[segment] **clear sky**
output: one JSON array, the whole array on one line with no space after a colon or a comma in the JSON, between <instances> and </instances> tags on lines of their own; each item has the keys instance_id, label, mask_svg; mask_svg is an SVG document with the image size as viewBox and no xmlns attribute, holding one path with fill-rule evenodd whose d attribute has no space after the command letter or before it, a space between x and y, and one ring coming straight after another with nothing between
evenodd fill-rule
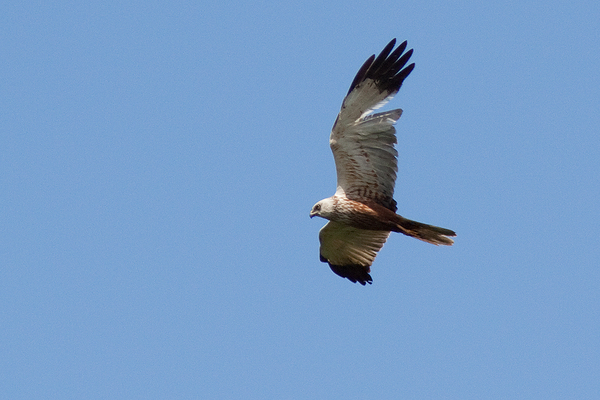
<instances>
[{"instance_id":1,"label":"clear sky","mask_svg":"<svg viewBox=\"0 0 600 400\"><path fill-rule=\"evenodd\" d=\"M596 1L503 2L459 1L200 1L9 2L3 6L0 22L0 399L600 399L600 3ZM357 70L368 56L381 50L394 37L408 41L416 67L396 97L384 109L403 108L398 127L399 168L396 192L400 215L457 231L454 247L437 247L397 234L391 236L372 267L373 284L363 287L334 275L318 256L318 232L326 220L308 218L312 205L335 192L335 169L327 138L343 98Z\"/></svg>"}]
</instances>

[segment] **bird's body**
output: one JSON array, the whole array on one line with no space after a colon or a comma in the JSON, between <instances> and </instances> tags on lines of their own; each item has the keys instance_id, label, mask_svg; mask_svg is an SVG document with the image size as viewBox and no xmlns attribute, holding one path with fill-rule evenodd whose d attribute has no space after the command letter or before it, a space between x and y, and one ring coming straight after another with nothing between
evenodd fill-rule
<instances>
[{"instance_id":1,"label":"bird's body","mask_svg":"<svg viewBox=\"0 0 600 400\"><path fill-rule=\"evenodd\" d=\"M327 262L336 274L362 284L371 283L370 266L391 232L399 232L433 244L451 245L453 241L447 237L456 235L453 231L409 220L396 213L396 202L393 198L397 168L397 152L394 147L396 141L394 125L403 112L399 109L371 115L372 111L391 99L398 91L404 80L414 68L414 63L404 67L412 54L412 49L403 54L406 47L405 41L392 52L395 45L395 38L384 49L377 58L371 56L363 65L357 74L343 103L331 133L330 144L335 159L338 183L335 195L316 203L309 216L319 216L329 220L319 233L321 261Z\"/></svg>"}]
</instances>

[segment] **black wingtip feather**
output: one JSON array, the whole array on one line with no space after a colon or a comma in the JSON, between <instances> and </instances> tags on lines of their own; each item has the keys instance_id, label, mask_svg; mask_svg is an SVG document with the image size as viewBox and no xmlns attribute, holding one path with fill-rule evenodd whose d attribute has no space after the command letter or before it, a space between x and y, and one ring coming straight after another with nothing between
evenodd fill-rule
<instances>
[{"instance_id":1,"label":"black wingtip feather","mask_svg":"<svg viewBox=\"0 0 600 400\"><path fill-rule=\"evenodd\" d=\"M339 276L348 279L354 283L359 283L364 286L368 283L372 285L372 278L368 272L368 267L357 265L347 265L341 266L328 263L332 271Z\"/></svg>"},{"instance_id":2,"label":"black wingtip feather","mask_svg":"<svg viewBox=\"0 0 600 400\"><path fill-rule=\"evenodd\" d=\"M375 59L370 68L369 72L373 73L377 73L380 69L384 71L382 67L384 66L387 59L390 53L395 45L396 39L391 40Z\"/></svg>"},{"instance_id":3,"label":"black wingtip feather","mask_svg":"<svg viewBox=\"0 0 600 400\"><path fill-rule=\"evenodd\" d=\"M363 64L357 73L351 85L350 86L348 93L349 93L361 82L365 79L366 75L367 72L372 64L374 59L375 59L375 55L371 55Z\"/></svg>"},{"instance_id":4,"label":"black wingtip feather","mask_svg":"<svg viewBox=\"0 0 600 400\"><path fill-rule=\"evenodd\" d=\"M372 284L372 279L369 273L371 268L367 266L355 265L335 265L330 263L328 259L321 254L319 254L320 260L321 262L328 263L332 271L339 276L343 278L346 278L355 283L359 283L363 285L363 287L367 283Z\"/></svg>"}]
</instances>

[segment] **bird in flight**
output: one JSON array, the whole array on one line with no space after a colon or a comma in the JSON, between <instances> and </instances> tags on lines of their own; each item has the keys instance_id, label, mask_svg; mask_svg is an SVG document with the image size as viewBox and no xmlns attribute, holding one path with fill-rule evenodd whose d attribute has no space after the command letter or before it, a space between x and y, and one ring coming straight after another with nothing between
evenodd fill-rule
<instances>
[{"instance_id":1,"label":"bird in flight","mask_svg":"<svg viewBox=\"0 0 600 400\"><path fill-rule=\"evenodd\" d=\"M376 58L374 54L367 59L357 73L343 102L330 136L330 146L334 156L337 173L337 189L334 195L315 204L310 213L310 217L319 216L330 221L319 231L320 249L320 261L327 262L335 274L361 284L372 283L370 268L378 252L383 246L391 232L398 232L437 245L452 245L455 231L410 220L396 214L397 204L393 198L397 168L397 152L393 146L397 143L394 125L403 113L401 109L372 114L374 110L386 103L398 92L404 80L414 68L414 63L406 66L413 52L412 48L405 52L407 45L406 40L393 50L397 39L393 39Z\"/></svg>"}]
</instances>

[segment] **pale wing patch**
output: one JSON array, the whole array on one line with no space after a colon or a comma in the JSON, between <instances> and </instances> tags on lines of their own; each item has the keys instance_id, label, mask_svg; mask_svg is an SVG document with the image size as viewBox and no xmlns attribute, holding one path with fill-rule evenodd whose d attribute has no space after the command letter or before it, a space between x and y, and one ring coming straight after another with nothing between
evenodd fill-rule
<instances>
[{"instance_id":1,"label":"pale wing patch","mask_svg":"<svg viewBox=\"0 0 600 400\"><path fill-rule=\"evenodd\" d=\"M321 257L331 264L340 266L349 265L359 265L368 267L373 263L378 251L382 248L390 233L389 231L378 231L358 229L344 224L330 221L319 231L320 249Z\"/></svg>"},{"instance_id":2,"label":"pale wing patch","mask_svg":"<svg viewBox=\"0 0 600 400\"><path fill-rule=\"evenodd\" d=\"M338 122L344 124L350 124L364 117L375 110L380 108L392 99L395 93L391 93L387 91L382 92L377 86L376 80L371 79L367 79L360 84L346 96L342 104Z\"/></svg>"}]
</instances>

